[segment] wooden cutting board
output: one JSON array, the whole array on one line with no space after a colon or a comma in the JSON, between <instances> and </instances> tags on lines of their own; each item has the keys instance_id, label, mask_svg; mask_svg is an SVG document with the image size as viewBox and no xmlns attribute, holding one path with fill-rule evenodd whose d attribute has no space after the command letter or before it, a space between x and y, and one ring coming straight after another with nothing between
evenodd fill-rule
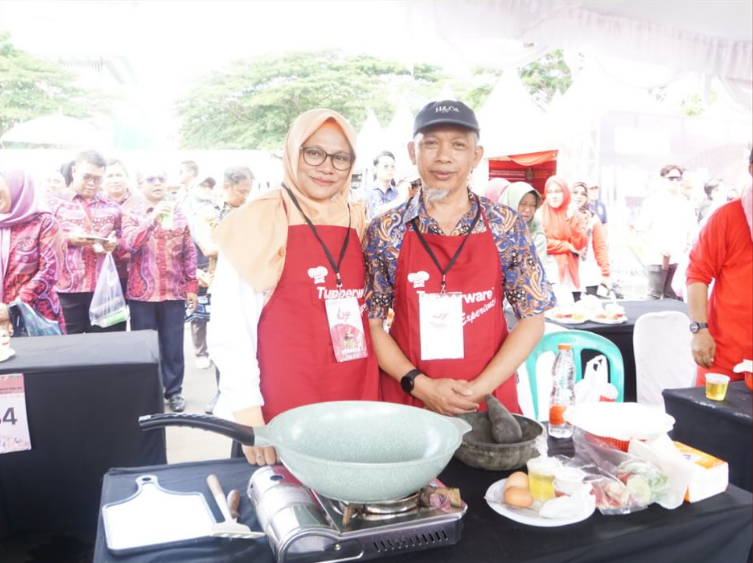
<instances>
[{"instance_id":1,"label":"wooden cutting board","mask_svg":"<svg viewBox=\"0 0 753 563\"><path fill-rule=\"evenodd\" d=\"M143 551L157 546L161 548L185 544L188 545L209 538L212 527L216 522L203 494L199 492L176 492L163 489L154 475L143 475L136 478L137 492L127 499L106 505L101 509L108 549L116 554Z\"/></svg>"}]
</instances>

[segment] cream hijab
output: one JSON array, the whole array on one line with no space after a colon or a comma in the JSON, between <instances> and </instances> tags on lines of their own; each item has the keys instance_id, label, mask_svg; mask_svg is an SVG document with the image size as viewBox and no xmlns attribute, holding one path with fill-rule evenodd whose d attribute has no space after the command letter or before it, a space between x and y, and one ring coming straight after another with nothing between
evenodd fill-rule
<instances>
[{"instance_id":1,"label":"cream hijab","mask_svg":"<svg viewBox=\"0 0 753 563\"><path fill-rule=\"evenodd\" d=\"M284 188L269 191L229 214L217 228L213 237L223 256L249 285L257 291L269 291L276 287L284 268L288 231L288 227L306 223ZM298 164L301 147L309 137L327 122L334 123L342 130L354 153L356 137L351 125L342 115L330 109L313 109L299 116L292 125L286 138L283 156L283 182L294 194L303 210L314 225L342 226L347 227L349 223L349 203L351 225L362 239L365 229L365 211L361 203L349 200L350 178L345 183L341 191L329 201L325 203L312 200L304 194L298 181Z\"/></svg>"}]
</instances>

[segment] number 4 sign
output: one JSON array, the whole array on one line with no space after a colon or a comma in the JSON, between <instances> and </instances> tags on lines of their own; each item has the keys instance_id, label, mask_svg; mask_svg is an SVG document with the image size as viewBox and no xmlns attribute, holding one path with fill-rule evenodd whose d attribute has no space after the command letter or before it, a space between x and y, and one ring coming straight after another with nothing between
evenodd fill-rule
<instances>
[{"instance_id":1,"label":"number 4 sign","mask_svg":"<svg viewBox=\"0 0 753 563\"><path fill-rule=\"evenodd\" d=\"M22 451L31 449L26 410L26 405L24 387L24 374L11 374L9 375L0 375L0 454Z\"/></svg>"}]
</instances>

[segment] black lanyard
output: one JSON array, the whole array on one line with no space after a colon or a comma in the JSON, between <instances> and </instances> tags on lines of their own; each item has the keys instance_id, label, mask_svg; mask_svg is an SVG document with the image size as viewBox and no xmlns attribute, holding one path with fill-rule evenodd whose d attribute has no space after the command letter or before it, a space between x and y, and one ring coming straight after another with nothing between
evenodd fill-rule
<instances>
[{"instance_id":1,"label":"black lanyard","mask_svg":"<svg viewBox=\"0 0 753 563\"><path fill-rule=\"evenodd\" d=\"M477 196L474 195L475 201L477 205L477 211L468 231L456 252L450 260L446 268L442 268L435 255L426 242L419 229L418 216L413 218L411 222L420 241L434 263L442 274L442 278L441 293L445 294L446 282L446 276L454 264L461 253L465 244L479 220L481 212L481 207Z\"/></svg>"},{"instance_id":2,"label":"black lanyard","mask_svg":"<svg viewBox=\"0 0 753 563\"><path fill-rule=\"evenodd\" d=\"M333 257L322 239L318 233L314 225L304 212L292 191L282 183L283 188L285 189L298 210L301 214L306 222L321 245L336 276L337 289L342 288L342 283L340 273L340 266L344 257L348 245L351 228L351 216L350 207L348 203L349 222L344 241L337 264L335 264Z\"/></svg>"}]
</instances>

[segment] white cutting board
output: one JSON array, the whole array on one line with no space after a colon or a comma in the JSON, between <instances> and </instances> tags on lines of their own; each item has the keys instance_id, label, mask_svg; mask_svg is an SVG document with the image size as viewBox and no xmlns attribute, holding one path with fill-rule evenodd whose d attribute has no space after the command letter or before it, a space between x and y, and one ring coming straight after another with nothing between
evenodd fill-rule
<instances>
[{"instance_id":1,"label":"white cutting board","mask_svg":"<svg viewBox=\"0 0 753 563\"><path fill-rule=\"evenodd\" d=\"M115 553L141 550L153 546L189 541L210 536L212 526L216 522L203 494L198 492L187 493L170 491L163 489L154 475L143 475L136 479L138 490L133 496L122 501L105 505L102 510L106 538L108 549Z\"/></svg>"}]
</instances>

